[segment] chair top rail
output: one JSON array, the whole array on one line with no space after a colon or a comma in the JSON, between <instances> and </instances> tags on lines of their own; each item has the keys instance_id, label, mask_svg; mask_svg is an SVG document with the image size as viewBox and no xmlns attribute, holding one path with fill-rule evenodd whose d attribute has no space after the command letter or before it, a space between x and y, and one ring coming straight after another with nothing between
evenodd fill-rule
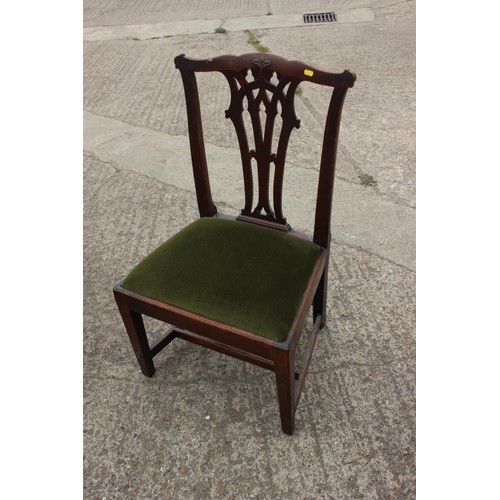
<instances>
[{"instance_id":1,"label":"chair top rail","mask_svg":"<svg viewBox=\"0 0 500 500\"><path fill-rule=\"evenodd\" d=\"M349 70L339 73L331 73L320 70L306 63L295 60L291 61L283 57L271 54L264 54L257 52L240 55L234 55L228 54L206 59L197 59L186 57L183 53L175 58L175 67L182 71L204 72L215 71L239 71L256 66L269 66L269 69L289 78L305 81L310 81L317 84L335 87L339 86L346 87L352 87L356 79L356 75Z\"/></svg>"}]
</instances>

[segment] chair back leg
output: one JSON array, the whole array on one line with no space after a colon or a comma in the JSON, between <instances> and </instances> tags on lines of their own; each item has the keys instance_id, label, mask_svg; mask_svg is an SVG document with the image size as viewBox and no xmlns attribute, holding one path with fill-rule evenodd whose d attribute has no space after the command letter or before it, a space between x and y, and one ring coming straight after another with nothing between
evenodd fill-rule
<instances>
[{"instance_id":1,"label":"chair back leg","mask_svg":"<svg viewBox=\"0 0 500 500\"><path fill-rule=\"evenodd\" d=\"M324 271L313 300L313 321L315 322L317 317L321 316L320 328L323 328L326 322L326 305L327 293L328 273L328 269L329 268L325 267Z\"/></svg>"}]
</instances>

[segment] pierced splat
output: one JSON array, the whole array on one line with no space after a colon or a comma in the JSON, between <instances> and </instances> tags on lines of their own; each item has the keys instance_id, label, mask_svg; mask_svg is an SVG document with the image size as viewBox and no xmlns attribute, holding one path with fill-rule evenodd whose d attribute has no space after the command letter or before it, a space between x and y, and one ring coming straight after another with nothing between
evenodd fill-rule
<instances>
[{"instance_id":1,"label":"pierced splat","mask_svg":"<svg viewBox=\"0 0 500 500\"><path fill-rule=\"evenodd\" d=\"M175 58L175 64L181 73L185 91L191 156L199 211L201 217L219 216L212 197L204 143L200 104L195 73L216 71L224 74L229 84L231 96L229 107L226 111L226 117L232 120L237 134L242 162L245 193L245 204L238 218L282 230L290 230L282 211L282 191L287 147L292 129L300 127L300 122L295 113L294 102L295 92L299 83L305 81L333 88L326 118L319 172L318 187L315 212L313 241L324 248L329 248L332 199L339 129L343 103L348 89L353 86L356 78L348 69L341 73L331 73L320 70L300 61L291 61L273 54L250 53L241 55L224 55L208 59L191 59L181 54ZM244 103L245 99L255 143L254 149L250 149L243 117L247 118ZM258 189L258 199L254 208L254 182L252 170L252 158L257 165ZM280 131L273 143L274 126L279 109L282 120ZM274 166L272 207L270 202L269 187L272 162Z\"/></svg>"},{"instance_id":2,"label":"pierced splat","mask_svg":"<svg viewBox=\"0 0 500 500\"><path fill-rule=\"evenodd\" d=\"M282 211L282 191L287 147L292 130L300 127L300 121L296 115L294 105L295 91L301 80L285 77L269 68L270 62L264 58L256 58L250 71L222 71L230 85L231 99L229 107L226 111L226 117L232 119L238 138L242 162L245 191L245 205L239 218L244 220L249 218L264 220L276 227L285 230L290 228ZM255 149L250 149L243 118L245 99L247 104L247 110L250 116L255 144ZM279 136L277 150L272 151L275 119L278 114L278 103L281 108L282 127ZM258 204L253 208L253 178L251 162L252 158L256 161L258 178ZM269 188L271 163L274 163L273 196L273 207L271 207L269 196ZM264 124L261 119L261 109L265 111ZM274 74L277 79L277 84L272 82Z\"/></svg>"}]
</instances>

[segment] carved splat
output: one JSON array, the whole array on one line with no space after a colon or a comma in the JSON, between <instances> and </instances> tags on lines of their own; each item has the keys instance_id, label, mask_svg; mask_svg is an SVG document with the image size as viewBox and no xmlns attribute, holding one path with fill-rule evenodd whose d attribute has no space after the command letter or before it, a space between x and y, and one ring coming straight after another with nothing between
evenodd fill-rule
<instances>
[{"instance_id":1,"label":"carved splat","mask_svg":"<svg viewBox=\"0 0 500 500\"><path fill-rule=\"evenodd\" d=\"M230 104L225 115L233 121L237 135L241 154L245 192L245 205L238 218L282 230L290 230L282 211L282 190L287 147L292 130L299 127L300 122L295 113L294 102L295 92L299 83L304 80L333 88L326 118L320 164L314 224L313 241L324 248L329 248L332 199L339 129L343 103L348 89L354 85L356 77L349 69L341 73L331 73L323 71L301 61L291 61L273 54L250 53L241 55L223 55L208 59L192 59L181 54L175 58L175 65L181 72L185 93L191 154L198 206L201 217L212 217L219 214L212 198L204 144L199 95L197 88L195 73L216 71L224 74L229 84L231 95ZM248 111L255 145L250 149L243 117ZM254 208L252 162L256 162L258 199ZM273 143L274 126L278 112L282 119L278 136ZM272 208L270 202L269 187L271 171L274 165Z\"/></svg>"},{"instance_id":2,"label":"carved splat","mask_svg":"<svg viewBox=\"0 0 500 500\"><path fill-rule=\"evenodd\" d=\"M239 218L255 218L265 220L285 230L290 229L282 212L282 193L285 161L288 143L292 130L300 127L300 121L296 115L294 105L295 91L301 80L286 77L270 69L270 61L263 57L254 59L252 68L240 71L222 71L230 85L231 99L229 107L226 111L226 117L232 120L237 134L241 155L245 192L245 205ZM251 120L255 149L250 149L243 117L245 110L245 104ZM282 124L276 151L272 149L275 120L278 113L278 103L281 110ZM254 186L252 168L252 159L256 161L258 182L258 203L253 207ZM271 207L269 191L271 163L274 163L273 196L273 207ZM277 79L277 83L272 82L274 74ZM261 115L261 110L265 111L265 117Z\"/></svg>"}]
</instances>

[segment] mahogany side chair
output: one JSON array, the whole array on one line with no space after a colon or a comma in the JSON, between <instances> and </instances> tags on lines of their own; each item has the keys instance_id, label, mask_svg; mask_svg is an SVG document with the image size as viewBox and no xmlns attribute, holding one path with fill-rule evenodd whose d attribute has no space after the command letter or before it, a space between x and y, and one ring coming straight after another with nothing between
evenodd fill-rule
<instances>
[{"instance_id":1,"label":"mahogany side chair","mask_svg":"<svg viewBox=\"0 0 500 500\"><path fill-rule=\"evenodd\" d=\"M136 265L124 280L114 287L114 295L142 373L150 378L155 372L153 358L175 338L180 338L270 370L275 372L282 431L291 435L294 429L295 414L318 332L325 324L332 197L341 113L347 90L354 85L356 77L352 72L328 73L298 61L291 61L273 54L251 53L238 56L225 55L199 61L179 54L175 59L175 66L181 73L185 94L193 172L200 218L174 235ZM326 119L320 163L313 234L309 236L292 230L282 212L282 190L287 147L292 130L300 126L294 107L294 98L298 86L303 80L333 88ZM230 102L225 114L234 124L241 154L244 191L244 207L236 218L218 212L212 199L204 144L199 97L195 72L221 72L229 84ZM159 340L149 345L143 321L143 314L174 326ZM313 324L300 371L295 369L296 350L311 308ZM244 119L245 107L249 114L256 148L250 149ZM282 112L276 151L272 150L275 119ZM253 162L257 175L258 200L254 208ZM274 166L272 207L269 192L271 162Z\"/></svg>"}]
</instances>

